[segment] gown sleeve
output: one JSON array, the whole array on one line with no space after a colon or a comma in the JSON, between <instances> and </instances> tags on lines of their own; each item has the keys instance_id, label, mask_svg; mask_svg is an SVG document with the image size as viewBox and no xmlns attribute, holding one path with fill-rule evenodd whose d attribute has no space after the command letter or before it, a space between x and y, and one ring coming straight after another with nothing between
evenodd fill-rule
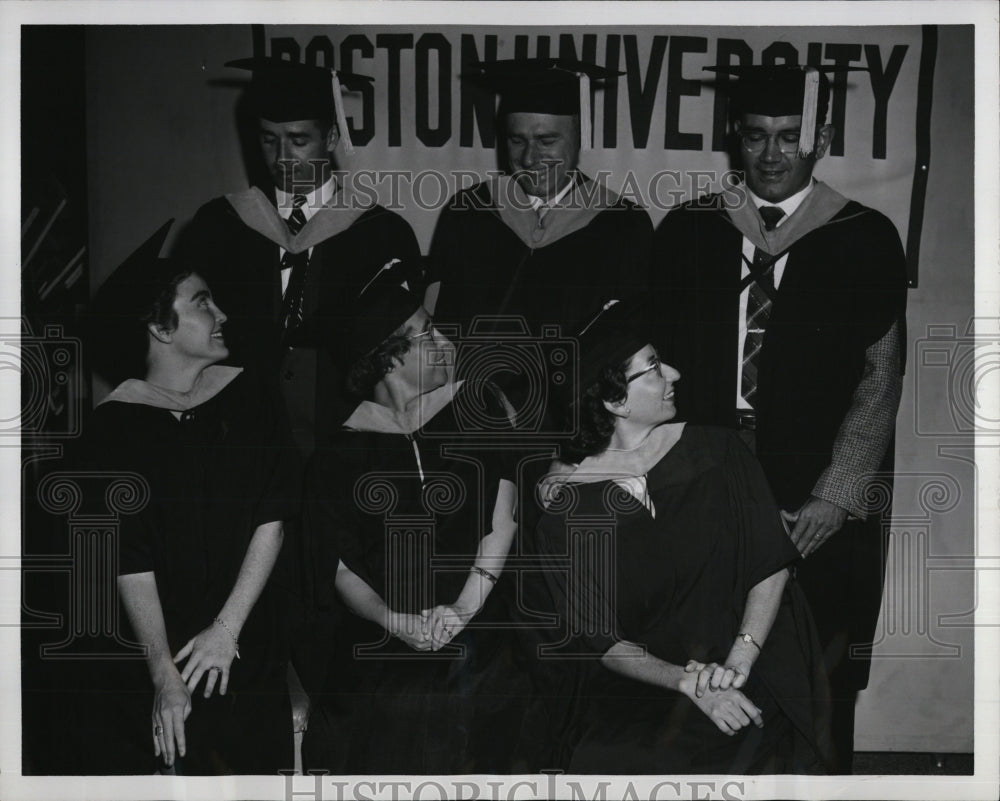
<instances>
[{"instance_id":1,"label":"gown sleeve","mask_svg":"<svg viewBox=\"0 0 1000 801\"><path fill-rule=\"evenodd\" d=\"M740 591L743 597L754 586L776 572L798 561L799 553L785 531L775 500L760 465L736 433L719 429L720 435L725 437L725 450L724 463L730 501L740 538Z\"/></svg>"},{"instance_id":2,"label":"gown sleeve","mask_svg":"<svg viewBox=\"0 0 1000 801\"><path fill-rule=\"evenodd\" d=\"M252 523L253 529L263 524L276 521L286 521L298 516L301 496L302 464L292 436L289 422L283 405L268 384L251 374L247 379L249 387L245 403L259 405L259 445L257 449L257 457L260 461L258 473L258 485L254 489L254 497L258 499L253 512Z\"/></svg>"},{"instance_id":3,"label":"gown sleeve","mask_svg":"<svg viewBox=\"0 0 1000 801\"><path fill-rule=\"evenodd\" d=\"M564 635L562 644L574 652L583 650L596 656L602 655L621 639L616 635L622 628L614 612L614 599L609 597L608 590L615 585L600 573L599 562L600 554L589 548L589 538L584 530L575 531L564 513L547 512L539 521L537 535L539 555L543 563L546 583ZM561 494L577 492L577 488L570 484Z\"/></svg>"}]
</instances>

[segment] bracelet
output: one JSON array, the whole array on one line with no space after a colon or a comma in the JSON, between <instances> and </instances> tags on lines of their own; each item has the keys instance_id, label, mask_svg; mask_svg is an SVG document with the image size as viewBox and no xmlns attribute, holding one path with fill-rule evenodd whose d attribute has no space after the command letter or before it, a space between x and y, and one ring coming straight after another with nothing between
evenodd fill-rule
<instances>
[{"instance_id":1,"label":"bracelet","mask_svg":"<svg viewBox=\"0 0 1000 801\"><path fill-rule=\"evenodd\" d=\"M497 576L482 568L474 565L470 568L470 572L478 574L485 578L495 585L498 580Z\"/></svg>"},{"instance_id":2,"label":"bracelet","mask_svg":"<svg viewBox=\"0 0 1000 801\"><path fill-rule=\"evenodd\" d=\"M237 659L240 659L239 646L238 638L237 637L226 623L220 617L215 617L213 621L223 627L233 640L235 645L235 655Z\"/></svg>"},{"instance_id":3,"label":"bracelet","mask_svg":"<svg viewBox=\"0 0 1000 801\"><path fill-rule=\"evenodd\" d=\"M746 643L753 645L760 653L761 647L754 639L749 633L743 632L739 632L737 635L737 639L741 640Z\"/></svg>"}]
</instances>

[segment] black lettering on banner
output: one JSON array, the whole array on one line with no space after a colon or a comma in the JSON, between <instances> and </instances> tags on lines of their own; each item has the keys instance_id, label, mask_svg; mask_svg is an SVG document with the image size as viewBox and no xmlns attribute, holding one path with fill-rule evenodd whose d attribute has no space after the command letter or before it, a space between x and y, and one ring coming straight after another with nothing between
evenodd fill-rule
<instances>
[{"instance_id":1,"label":"black lettering on banner","mask_svg":"<svg viewBox=\"0 0 1000 801\"><path fill-rule=\"evenodd\" d=\"M726 73L719 72L715 74L715 92L713 118L712 150L718 152L725 151L727 146L728 88L731 78ZM752 65L753 61L753 51L744 40L722 38L717 41L715 66L719 67Z\"/></svg>"},{"instance_id":2,"label":"black lettering on banner","mask_svg":"<svg viewBox=\"0 0 1000 801\"><path fill-rule=\"evenodd\" d=\"M638 38L635 34L624 36L626 68L633 146L638 149L644 149L648 142L651 120L668 40L668 36L656 35L652 38L649 60L647 66L645 83L642 78L639 62Z\"/></svg>"},{"instance_id":3,"label":"black lettering on banner","mask_svg":"<svg viewBox=\"0 0 1000 801\"><path fill-rule=\"evenodd\" d=\"M665 149L686 150L702 150L702 134L679 132L680 101L683 96L699 97L701 92L701 81L683 78L683 61L685 53L705 53L708 49L708 39L703 37L674 36L670 44L666 93L666 110L664 142Z\"/></svg>"},{"instance_id":4,"label":"black lettering on banner","mask_svg":"<svg viewBox=\"0 0 1000 801\"><path fill-rule=\"evenodd\" d=\"M376 48L387 50L387 85L386 89L388 120L388 147L401 147L401 54L404 49L413 49L413 34L385 34L381 33L376 36Z\"/></svg>"},{"instance_id":5,"label":"black lettering on banner","mask_svg":"<svg viewBox=\"0 0 1000 801\"><path fill-rule=\"evenodd\" d=\"M836 133L830 148L830 156L843 156L845 148L846 96L847 73L835 73L831 80L831 124L835 127ZM862 49L860 44L839 44L827 43L825 50L825 54L828 59L832 60L835 66L848 66L854 62L860 61Z\"/></svg>"},{"instance_id":6,"label":"black lettering on banner","mask_svg":"<svg viewBox=\"0 0 1000 801\"><path fill-rule=\"evenodd\" d=\"M480 145L484 148L494 148L496 143L495 124L495 94L468 81L460 81L460 147L474 147L473 136L474 128L478 127L480 134ZM488 35L484 37L483 54L480 58L474 35L464 33L461 37L461 52L460 59L463 70L468 65L475 62L496 60L498 49L498 36Z\"/></svg>"},{"instance_id":7,"label":"black lettering on banner","mask_svg":"<svg viewBox=\"0 0 1000 801\"><path fill-rule=\"evenodd\" d=\"M822 62L822 51L823 45L819 42L812 42L807 45L807 52L806 65L820 66Z\"/></svg>"},{"instance_id":8,"label":"black lettering on banner","mask_svg":"<svg viewBox=\"0 0 1000 801\"><path fill-rule=\"evenodd\" d=\"M527 35L517 35L514 39L514 57L517 59L526 59L532 57L528 52L529 38ZM536 43L534 57L541 59L548 58L550 54L550 37L546 35L541 35L536 37Z\"/></svg>"},{"instance_id":9,"label":"black lettering on banner","mask_svg":"<svg viewBox=\"0 0 1000 801\"><path fill-rule=\"evenodd\" d=\"M421 36L416 45L415 57L416 89L416 133L419 140L428 147L442 147L451 137L451 46L445 35L438 33L428 33ZM437 55L437 88L438 102L437 127L432 128L430 122L430 54L433 50Z\"/></svg>"},{"instance_id":10,"label":"black lettering on banner","mask_svg":"<svg viewBox=\"0 0 1000 801\"><path fill-rule=\"evenodd\" d=\"M770 66L773 65L784 65L795 66L799 64L799 55L797 50L790 42L784 41L779 41L771 44L762 52L762 64Z\"/></svg>"},{"instance_id":11,"label":"black lettering on banner","mask_svg":"<svg viewBox=\"0 0 1000 801\"><path fill-rule=\"evenodd\" d=\"M304 64L332 69L335 65L334 52L334 47L329 38L325 36L317 35L312 38L306 47Z\"/></svg>"},{"instance_id":12,"label":"black lettering on banner","mask_svg":"<svg viewBox=\"0 0 1000 801\"><path fill-rule=\"evenodd\" d=\"M602 143L603 148L617 148L618 98L619 80L611 80L606 82L604 88L603 107L604 117ZM620 63L620 35L607 35L605 50L605 65L608 69L617 71Z\"/></svg>"},{"instance_id":13,"label":"black lettering on banner","mask_svg":"<svg viewBox=\"0 0 1000 801\"><path fill-rule=\"evenodd\" d=\"M300 47L298 43L294 38L288 37L274 37L271 41L271 58L284 59L296 63L300 62Z\"/></svg>"},{"instance_id":14,"label":"black lettering on banner","mask_svg":"<svg viewBox=\"0 0 1000 801\"><path fill-rule=\"evenodd\" d=\"M375 93L374 86L370 83L364 83L359 93L362 97L362 120L360 128L355 126L353 117L348 116L347 121L352 143L358 146L363 146L369 143L375 136L375 121L374 117L375 103ZM346 72L354 72L354 54L358 53L363 59L372 59L374 55L374 47L370 39L362 34L351 34L345 38L341 44L341 68ZM368 74L369 69L357 69L359 73Z\"/></svg>"},{"instance_id":15,"label":"black lettering on banner","mask_svg":"<svg viewBox=\"0 0 1000 801\"><path fill-rule=\"evenodd\" d=\"M865 45L864 49L875 104L873 124L872 159L885 159L887 144L887 120L889 100L899 74L908 46L902 44L894 46L884 67L882 65L879 45Z\"/></svg>"}]
</instances>

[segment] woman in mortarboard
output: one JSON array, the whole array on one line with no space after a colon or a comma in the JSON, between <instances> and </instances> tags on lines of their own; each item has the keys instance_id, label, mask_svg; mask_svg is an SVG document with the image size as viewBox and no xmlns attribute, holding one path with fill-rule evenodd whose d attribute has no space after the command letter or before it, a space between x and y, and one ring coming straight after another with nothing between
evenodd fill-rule
<instances>
[{"instance_id":1,"label":"woman in mortarboard","mask_svg":"<svg viewBox=\"0 0 1000 801\"><path fill-rule=\"evenodd\" d=\"M206 282L183 264L157 257L169 223L111 276L94 299L94 321L104 359L128 375L96 408L90 434L94 465L106 471L134 471L148 484L149 503L135 514L121 517L117 587L131 627L130 639L148 646L147 677L114 689L121 741L109 749L109 761L118 760L117 772L149 772L165 767L179 774L271 774L293 767L290 705L286 683L286 649L281 598L273 571L282 545L284 521L296 511L299 475L294 448L279 402L241 368L216 365L229 354L222 334L226 316L215 304Z\"/></svg>"},{"instance_id":2,"label":"woman in mortarboard","mask_svg":"<svg viewBox=\"0 0 1000 801\"><path fill-rule=\"evenodd\" d=\"M589 657L568 769L569 773L726 773L821 772L825 738L815 707L822 694L811 654L813 627L787 569L799 558L784 529L761 470L738 436L725 430L675 424L674 385L682 376L661 360L646 336L632 324L636 313L624 302L603 312L580 337L580 391L574 402L580 420L572 460L539 526L540 546L553 562L547 577L563 608L568 627L563 653Z\"/></svg>"},{"instance_id":3,"label":"woman in mortarboard","mask_svg":"<svg viewBox=\"0 0 1000 801\"><path fill-rule=\"evenodd\" d=\"M362 292L351 319L340 323L331 344L345 364L348 386L360 401L328 446L316 452L307 481L306 521L311 540L323 547L314 560L329 604L335 593L347 608L327 682L327 692L316 698L303 748L304 766L348 773L421 774L508 772L524 685L511 668L508 632L496 626L506 618L504 565L515 534L514 462L495 438L510 428L509 411L499 389L474 381L451 381L452 345L436 331L419 298L401 285L395 267ZM493 435L492 447L483 447L483 436Z\"/></svg>"}]
</instances>

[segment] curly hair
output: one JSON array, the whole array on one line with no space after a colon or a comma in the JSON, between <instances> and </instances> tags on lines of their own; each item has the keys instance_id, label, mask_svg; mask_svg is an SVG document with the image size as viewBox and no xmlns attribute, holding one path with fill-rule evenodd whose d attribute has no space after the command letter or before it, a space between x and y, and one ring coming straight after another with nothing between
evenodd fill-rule
<instances>
[{"instance_id":1,"label":"curly hair","mask_svg":"<svg viewBox=\"0 0 1000 801\"><path fill-rule=\"evenodd\" d=\"M578 401L579 409L579 428L569 445L569 454L575 461L601 453L608 447L614 430L616 417L604 406L605 402L618 403L627 398L628 388L626 373L631 357L617 365L609 365L602 368L598 380L583 391Z\"/></svg>"},{"instance_id":2,"label":"curly hair","mask_svg":"<svg viewBox=\"0 0 1000 801\"><path fill-rule=\"evenodd\" d=\"M346 378L346 385L349 392L361 399L370 399L375 386L383 379L410 350L412 341L403 335L393 334L374 349L357 360L351 365Z\"/></svg>"}]
</instances>

